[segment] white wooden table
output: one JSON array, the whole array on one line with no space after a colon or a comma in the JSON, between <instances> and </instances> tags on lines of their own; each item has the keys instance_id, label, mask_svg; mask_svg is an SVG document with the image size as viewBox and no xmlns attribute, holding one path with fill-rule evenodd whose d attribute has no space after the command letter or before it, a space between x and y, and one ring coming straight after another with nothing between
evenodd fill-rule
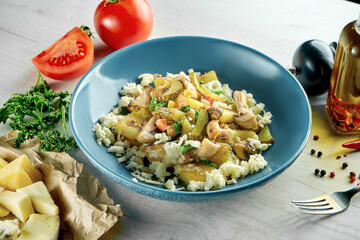
<instances>
[{"instance_id":1,"label":"white wooden table","mask_svg":"<svg viewBox=\"0 0 360 240\"><path fill-rule=\"evenodd\" d=\"M87 169L107 187L109 195L122 205L124 217L117 225L102 237L102 239L325 239L360 239L359 229L360 197L355 197L350 207L346 212L330 217L306 215L289 202L295 199L306 199L328 192L350 188L357 183L349 183L348 177L349 171L360 173L360 153L348 151L341 148L341 143L355 137L340 137L331 132L325 117L324 106L324 96L311 100L313 109L313 128L311 137L305 149L295 163L277 178L263 187L248 194L221 201L198 203L184 203L163 201L143 196L126 189L107 178L92 166L80 150L73 152L72 156L86 165ZM196 35L222 38L246 45L262 52L285 66L291 64L293 54L298 45L309 39L319 39L329 43L338 40L339 33L346 24L358 17L360 6L354 3L341 0L254 0L250 1L240 0L183 0L179 1L161 0L149 0L154 12L154 27L151 38L181 35ZM30 60L73 27L85 24L93 28L93 14L99 1L43 0L1 0L0 8L0 105L4 104L11 94L27 91L36 81L36 70ZM112 52L98 37L94 41L96 62ZM48 80L56 91L65 90L72 92L80 79L64 82ZM314 168L337 172L335 178L313 176ZM320 159L310 155L311 149L324 152ZM0 134L6 134L11 128L1 125ZM346 170L339 169L343 161L350 163ZM314 134L321 136L317 142L312 139ZM338 160L334 159L339 155L343 157Z\"/></svg>"}]
</instances>

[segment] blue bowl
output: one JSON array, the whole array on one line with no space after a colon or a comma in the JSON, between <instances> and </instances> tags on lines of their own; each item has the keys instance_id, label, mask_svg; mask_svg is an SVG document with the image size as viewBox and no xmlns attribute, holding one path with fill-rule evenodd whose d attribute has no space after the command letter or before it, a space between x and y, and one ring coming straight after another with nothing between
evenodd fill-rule
<instances>
[{"instance_id":1,"label":"blue bowl","mask_svg":"<svg viewBox=\"0 0 360 240\"><path fill-rule=\"evenodd\" d=\"M182 36L155 39L128 46L109 55L92 67L79 83L74 91L70 107L70 126L78 145L95 167L107 176L125 187L141 194L160 199L176 201L206 201L218 199L245 193L264 185L282 172L293 163L305 147L311 131L311 117L309 101L303 89L296 79L283 67L270 58L255 50L236 43L219 39L203 37ZM107 147L96 144L96 137L92 129L102 115L108 114L116 105L119 99L119 92L126 83L138 81L137 77L144 73L156 73L160 74L186 72L191 68L202 73L212 70L216 71L221 82L226 83L234 90L244 89L253 94L256 100L265 104L265 109L273 114L272 123L270 127L276 142L263 154L269 165L264 170L239 180L237 184L228 185L221 189L204 192L172 191L165 189L161 186L156 186L141 182L134 181L130 173L125 167L125 163L119 164L115 156L107 152Z\"/></svg>"}]
</instances>

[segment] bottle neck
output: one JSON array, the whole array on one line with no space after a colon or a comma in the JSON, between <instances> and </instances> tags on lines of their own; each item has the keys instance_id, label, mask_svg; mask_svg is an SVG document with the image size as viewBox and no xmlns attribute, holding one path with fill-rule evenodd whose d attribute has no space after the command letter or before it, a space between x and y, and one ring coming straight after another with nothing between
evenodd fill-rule
<instances>
[{"instance_id":1,"label":"bottle neck","mask_svg":"<svg viewBox=\"0 0 360 240\"><path fill-rule=\"evenodd\" d=\"M359 35L360 33L360 14L356 22L355 23L355 29Z\"/></svg>"}]
</instances>

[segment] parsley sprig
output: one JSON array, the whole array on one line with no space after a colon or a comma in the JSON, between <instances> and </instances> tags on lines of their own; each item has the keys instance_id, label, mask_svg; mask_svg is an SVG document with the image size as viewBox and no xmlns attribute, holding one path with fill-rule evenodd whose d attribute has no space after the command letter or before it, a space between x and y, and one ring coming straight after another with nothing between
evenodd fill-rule
<instances>
[{"instance_id":1,"label":"parsley sprig","mask_svg":"<svg viewBox=\"0 0 360 240\"><path fill-rule=\"evenodd\" d=\"M71 148L77 146L74 138L68 135L66 123L68 116L69 107L71 98L71 94L67 92L56 92L52 90L50 85L43 79L39 72L36 85L32 87L29 91L23 94L14 94L4 105L0 110L0 123L4 124L8 121L10 121L9 126L14 130L18 130L19 132L14 144L17 147L28 139L31 139L37 136L41 139L40 146L43 150L48 151L56 150L60 152L67 152L71 150ZM55 129L56 125L61 119L61 133L59 130Z\"/></svg>"},{"instance_id":2,"label":"parsley sprig","mask_svg":"<svg viewBox=\"0 0 360 240\"><path fill-rule=\"evenodd\" d=\"M208 166L214 167L214 168L218 169L218 166L214 163L209 160L205 159L200 159L199 162Z\"/></svg>"}]
</instances>

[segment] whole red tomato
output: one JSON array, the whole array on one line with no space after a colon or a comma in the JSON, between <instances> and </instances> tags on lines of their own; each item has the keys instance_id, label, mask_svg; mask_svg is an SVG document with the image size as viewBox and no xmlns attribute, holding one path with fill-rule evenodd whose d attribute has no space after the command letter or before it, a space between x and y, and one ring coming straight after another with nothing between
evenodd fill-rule
<instances>
[{"instance_id":1,"label":"whole red tomato","mask_svg":"<svg viewBox=\"0 0 360 240\"><path fill-rule=\"evenodd\" d=\"M152 31L153 25L153 13L150 6L146 0L125 0L111 1L102 1L97 8L94 15L94 25L97 33L104 42L112 48L117 49L148 39Z\"/></svg>"}]
</instances>

